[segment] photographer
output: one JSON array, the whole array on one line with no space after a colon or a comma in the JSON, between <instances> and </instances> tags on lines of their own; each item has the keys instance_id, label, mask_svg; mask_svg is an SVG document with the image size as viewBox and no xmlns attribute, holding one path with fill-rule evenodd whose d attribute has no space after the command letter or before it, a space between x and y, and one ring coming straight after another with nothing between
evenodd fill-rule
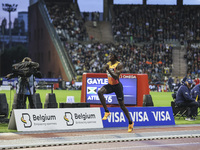
<instances>
[{"instance_id":1,"label":"photographer","mask_svg":"<svg viewBox=\"0 0 200 150\"><path fill-rule=\"evenodd\" d=\"M16 105L16 109L24 109L26 106L26 100L28 96L30 107L31 108L35 108L35 105L33 101L33 96L35 92L35 87L34 83L35 81L35 77L39 78L43 77L42 76L40 71L38 71L39 67L39 64L35 62L32 61L29 57L25 57L22 61L22 62L12 65L13 69L12 73L9 74L5 77L9 79L10 79L14 77L18 77L17 90L16 88L17 98Z\"/></svg>"}]
</instances>

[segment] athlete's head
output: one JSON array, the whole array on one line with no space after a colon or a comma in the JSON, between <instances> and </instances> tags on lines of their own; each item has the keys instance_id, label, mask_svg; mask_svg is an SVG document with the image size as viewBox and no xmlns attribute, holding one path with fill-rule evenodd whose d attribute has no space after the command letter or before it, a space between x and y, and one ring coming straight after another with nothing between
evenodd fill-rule
<instances>
[{"instance_id":1,"label":"athlete's head","mask_svg":"<svg viewBox=\"0 0 200 150\"><path fill-rule=\"evenodd\" d=\"M117 55L113 50L110 54L110 61L115 60L119 61L118 60L118 59Z\"/></svg>"}]
</instances>

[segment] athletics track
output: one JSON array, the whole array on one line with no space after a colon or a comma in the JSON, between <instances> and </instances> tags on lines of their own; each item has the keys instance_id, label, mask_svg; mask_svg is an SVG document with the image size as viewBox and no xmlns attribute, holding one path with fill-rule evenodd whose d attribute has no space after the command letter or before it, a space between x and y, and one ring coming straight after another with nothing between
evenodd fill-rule
<instances>
[{"instance_id":1,"label":"athletics track","mask_svg":"<svg viewBox=\"0 0 200 150\"><path fill-rule=\"evenodd\" d=\"M200 141L200 124L192 125L185 125L163 126L157 126L139 127L135 127L133 133L127 133L127 128L110 128L86 130L87 129L81 130L67 130L35 132L27 132L5 133L0 133L0 149L33 149L31 148L40 149L47 149L53 147L57 150L63 146L72 146L85 145L89 147L84 149L89 149L90 145L93 144L119 143L129 142L148 141L157 141L173 139L186 139L190 140L195 139ZM200 147L200 143L196 143L196 146ZM190 148L192 150L197 148ZM194 146L193 144L189 146Z\"/></svg>"}]
</instances>

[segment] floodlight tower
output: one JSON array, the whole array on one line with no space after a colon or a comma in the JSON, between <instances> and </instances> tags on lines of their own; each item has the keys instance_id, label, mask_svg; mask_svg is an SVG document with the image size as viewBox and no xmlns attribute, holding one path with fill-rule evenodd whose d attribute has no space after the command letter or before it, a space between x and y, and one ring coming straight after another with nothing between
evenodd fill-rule
<instances>
[{"instance_id":1,"label":"floodlight tower","mask_svg":"<svg viewBox=\"0 0 200 150\"><path fill-rule=\"evenodd\" d=\"M12 4L6 4L8 3L4 4L2 2L2 9L5 11L9 12L9 48L13 47L12 46L12 42L11 29L11 12L15 12L17 9L18 4L14 4L10 5Z\"/></svg>"}]
</instances>

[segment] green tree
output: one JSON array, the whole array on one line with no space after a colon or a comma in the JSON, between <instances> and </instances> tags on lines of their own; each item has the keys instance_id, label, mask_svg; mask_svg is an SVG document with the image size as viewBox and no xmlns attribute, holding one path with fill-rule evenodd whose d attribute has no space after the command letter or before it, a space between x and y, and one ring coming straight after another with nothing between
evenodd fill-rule
<instances>
[{"instance_id":1,"label":"green tree","mask_svg":"<svg viewBox=\"0 0 200 150\"><path fill-rule=\"evenodd\" d=\"M23 58L28 56L28 51L26 47L22 45L18 45L14 47L13 47L10 49L5 49L4 54L3 52L1 59L2 57L2 75L0 76L4 76L7 75L7 74L12 72L12 65L16 63L20 62L24 59Z\"/></svg>"}]
</instances>

